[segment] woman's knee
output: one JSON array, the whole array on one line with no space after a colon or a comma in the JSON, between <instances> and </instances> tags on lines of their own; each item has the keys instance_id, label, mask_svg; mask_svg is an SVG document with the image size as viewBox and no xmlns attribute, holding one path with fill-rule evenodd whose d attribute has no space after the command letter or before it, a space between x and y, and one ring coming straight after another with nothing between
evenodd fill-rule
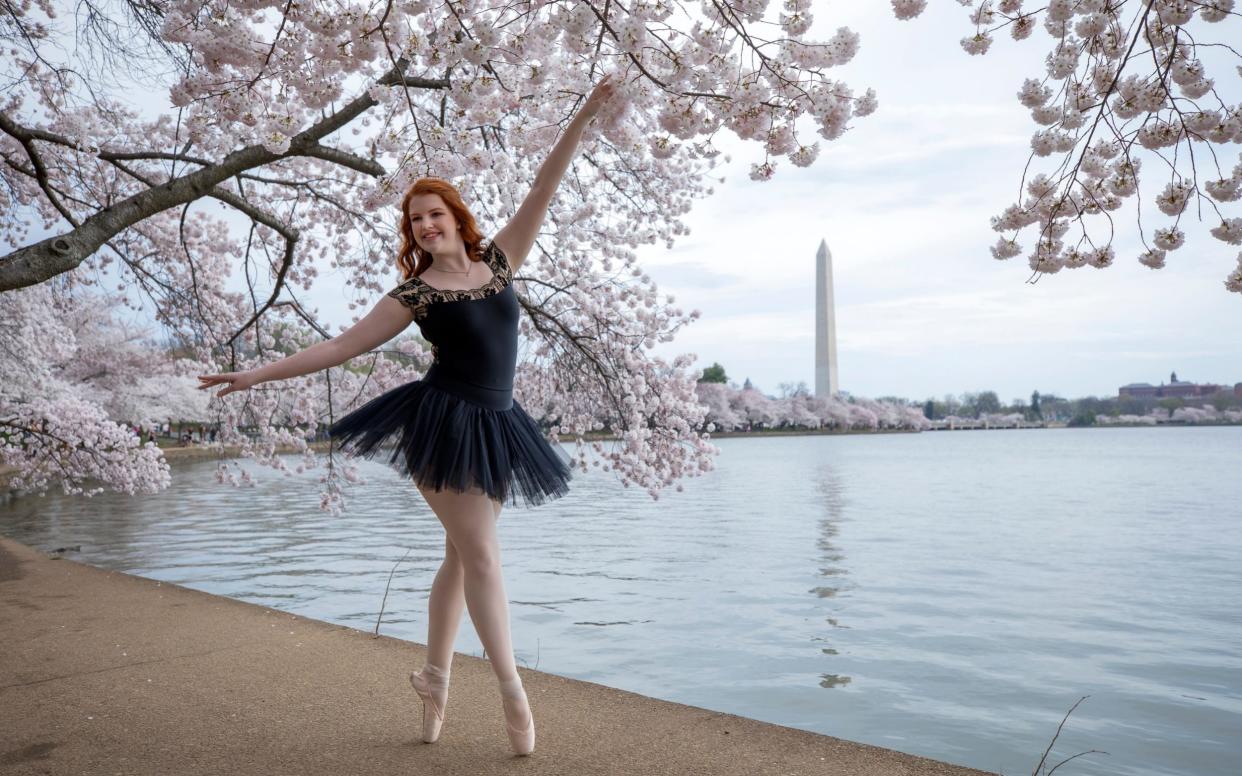
<instances>
[{"instance_id":1,"label":"woman's knee","mask_svg":"<svg viewBox=\"0 0 1242 776\"><path fill-rule=\"evenodd\" d=\"M476 577L496 573L499 569L499 552L495 546L485 541L468 545L464 547L458 546L457 551L458 562L466 575Z\"/></svg>"},{"instance_id":2,"label":"woman's knee","mask_svg":"<svg viewBox=\"0 0 1242 776\"><path fill-rule=\"evenodd\" d=\"M451 571L461 572L462 568L460 555L451 541L446 540L446 546L443 564L445 568Z\"/></svg>"}]
</instances>

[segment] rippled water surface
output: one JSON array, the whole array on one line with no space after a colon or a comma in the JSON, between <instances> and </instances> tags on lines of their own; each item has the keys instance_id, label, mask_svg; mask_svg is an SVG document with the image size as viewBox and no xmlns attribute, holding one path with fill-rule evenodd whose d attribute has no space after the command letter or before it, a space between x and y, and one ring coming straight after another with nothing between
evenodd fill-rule
<instances>
[{"instance_id":1,"label":"rippled water surface","mask_svg":"<svg viewBox=\"0 0 1242 776\"><path fill-rule=\"evenodd\" d=\"M518 663L550 672L1006 774L1030 773L1069 707L1089 695L1067 721L1049 763L1089 749L1102 750L1062 766L1059 774L1239 774L1242 758L1242 427L1008 431L722 439L718 469L655 501L602 473L578 474L570 497L530 511L505 508L500 529ZM80 543L75 559L362 629L373 629L389 573L400 559L380 629L388 635L425 642L427 593L443 550L444 533L413 488L380 464L363 466L370 482L353 490L349 513L337 519L319 512L316 473L284 477L263 469L254 488L236 490L214 483L212 462L177 465L172 488L154 497L22 498L0 509L0 532L44 550ZM467 619L456 644L463 654L483 653Z\"/></svg>"}]
</instances>

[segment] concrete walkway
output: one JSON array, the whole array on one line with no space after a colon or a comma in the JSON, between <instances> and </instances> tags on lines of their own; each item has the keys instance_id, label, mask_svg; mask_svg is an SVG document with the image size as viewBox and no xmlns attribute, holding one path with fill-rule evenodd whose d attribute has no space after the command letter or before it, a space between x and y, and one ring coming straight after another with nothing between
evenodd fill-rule
<instances>
[{"instance_id":1,"label":"concrete walkway","mask_svg":"<svg viewBox=\"0 0 1242 776\"><path fill-rule=\"evenodd\" d=\"M510 754L494 677L485 660L457 654L443 732L437 744L423 744L417 735L421 706L405 675L421 663L425 647L172 585L51 557L0 537L0 774L244 775L465 774L702 774L706 776L788 774L968 776L985 772L520 668L537 723L537 747L529 758Z\"/></svg>"}]
</instances>

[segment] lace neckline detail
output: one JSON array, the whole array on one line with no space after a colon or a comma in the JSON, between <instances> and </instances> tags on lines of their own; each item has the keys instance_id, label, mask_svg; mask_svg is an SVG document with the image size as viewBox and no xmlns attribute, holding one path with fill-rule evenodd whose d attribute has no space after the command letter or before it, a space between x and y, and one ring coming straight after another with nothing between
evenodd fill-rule
<instances>
[{"instance_id":1,"label":"lace neckline detail","mask_svg":"<svg viewBox=\"0 0 1242 776\"><path fill-rule=\"evenodd\" d=\"M431 285L422 280L420 276L412 276L410 280L417 283L430 292L440 294L445 294L464 293L468 294L478 292L491 286L496 280L499 274L484 257L479 263L487 265L492 272L492 277L482 285L477 287L464 289L449 289L439 288Z\"/></svg>"},{"instance_id":2,"label":"lace neckline detail","mask_svg":"<svg viewBox=\"0 0 1242 776\"><path fill-rule=\"evenodd\" d=\"M507 259L493 240L484 249L481 261L487 264L492 272L492 277L483 285L468 289L440 289L426 283L416 276L412 276L388 293L412 309L416 319L423 317L431 303L482 299L497 294L509 284L512 275Z\"/></svg>"}]
</instances>

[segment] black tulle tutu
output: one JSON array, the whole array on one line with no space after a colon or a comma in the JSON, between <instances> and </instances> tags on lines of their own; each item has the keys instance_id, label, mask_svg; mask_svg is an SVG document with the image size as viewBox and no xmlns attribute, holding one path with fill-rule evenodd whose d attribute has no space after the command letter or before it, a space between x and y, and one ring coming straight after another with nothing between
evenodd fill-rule
<instances>
[{"instance_id":1,"label":"black tulle tutu","mask_svg":"<svg viewBox=\"0 0 1242 776\"><path fill-rule=\"evenodd\" d=\"M495 409L467 399L428 380L416 380L388 391L337 420L328 431L346 454L380 460L427 489L462 491L477 487L501 502L534 506L565 495L572 475L568 454L548 442L535 422L514 400L507 409Z\"/></svg>"}]
</instances>

